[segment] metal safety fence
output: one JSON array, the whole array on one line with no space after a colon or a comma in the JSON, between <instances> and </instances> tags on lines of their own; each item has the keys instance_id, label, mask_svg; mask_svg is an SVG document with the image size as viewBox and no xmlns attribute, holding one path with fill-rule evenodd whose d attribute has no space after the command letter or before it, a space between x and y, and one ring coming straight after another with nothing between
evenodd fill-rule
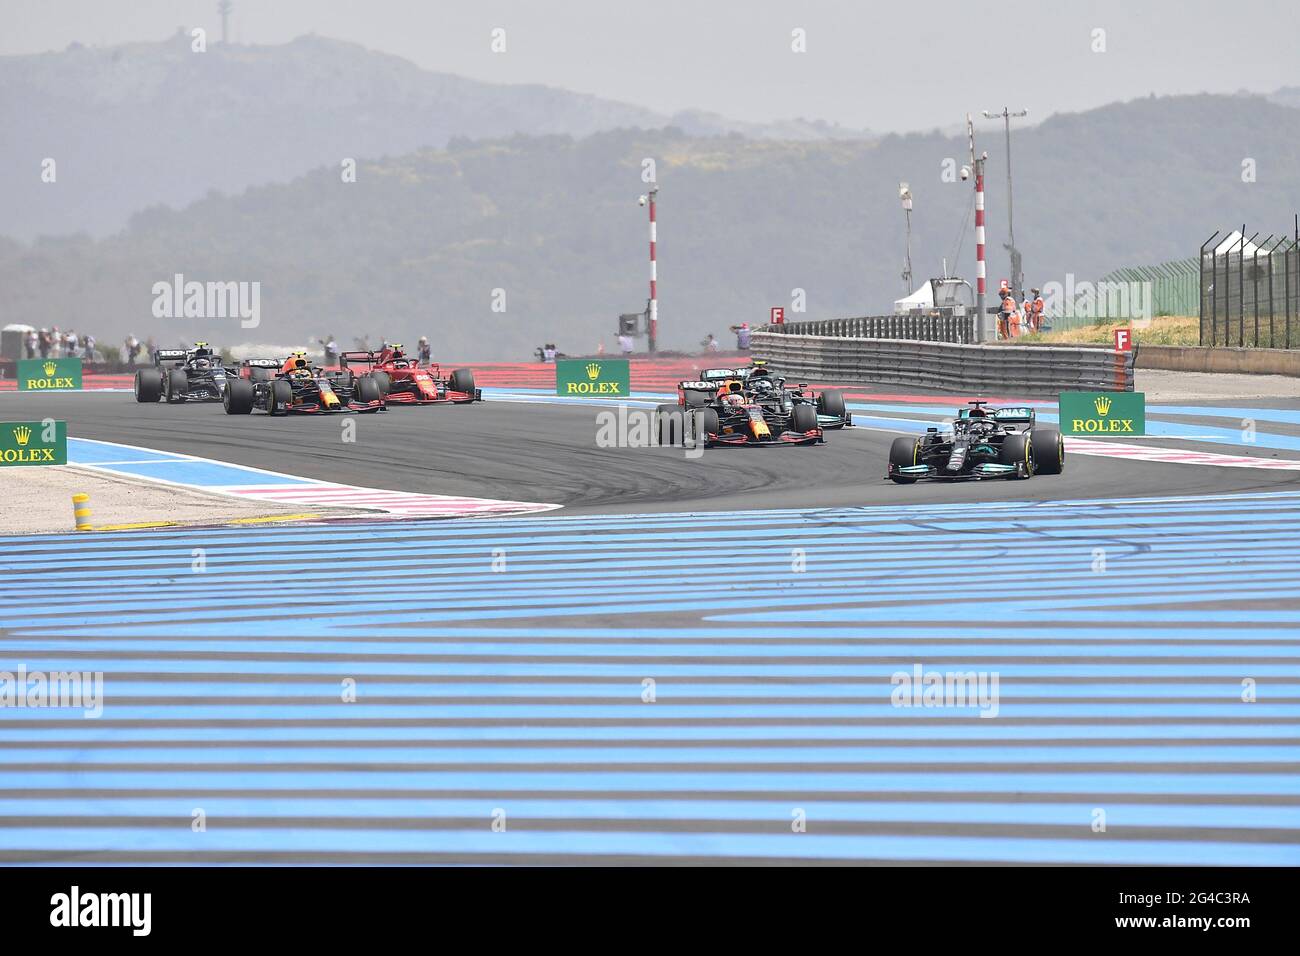
<instances>
[{"instance_id":1,"label":"metal safety fence","mask_svg":"<svg viewBox=\"0 0 1300 956\"><path fill-rule=\"evenodd\" d=\"M1199 312L1201 345L1291 349L1300 347L1300 217L1296 218L1293 235L1261 237L1258 231L1248 237L1246 225L1224 237L1217 232L1202 244L1199 265Z\"/></svg>"},{"instance_id":2,"label":"metal safety fence","mask_svg":"<svg viewBox=\"0 0 1300 956\"><path fill-rule=\"evenodd\" d=\"M1199 265L1196 257L1171 261L1149 266L1126 267L1113 270L1095 281L1075 281L1072 277L1049 293L1046 328L1052 331L1062 331L1099 324L1143 320L1161 316L1188 316L1197 314Z\"/></svg>"},{"instance_id":3,"label":"metal safety fence","mask_svg":"<svg viewBox=\"0 0 1300 956\"><path fill-rule=\"evenodd\" d=\"M1101 278L1102 283L1131 283L1144 285L1148 289L1145 306L1149 309L1151 316L1189 316L1196 313L1198 302L1198 262L1193 256L1183 260L1171 261L1151 266L1127 267L1114 270ZM1145 316L1128 316L1132 318Z\"/></svg>"},{"instance_id":4,"label":"metal safety fence","mask_svg":"<svg viewBox=\"0 0 1300 956\"><path fill-rule=\"evenodd\" d=\"M1133 391L1134 353L1095 348L1040 348L1005 345L980 345L795 334L767 329L753 334L753 356L767 361L781 373L809 381L869 385L882 384L978 394L1003 394L1054 395L1062 391Z\"/></svg>"},{"instance_id":5,"label":"metal safety fence","mask_svg":"<svg viewBox=\"0 0 1300 956\"><path fill-rule=\"evenodd\" d=\"M945 314L896 314L794 322L764 326L762 331L776 334L888 339L901 339L968 344L976 341L976 318L974 312L960 316Z\"/></svg>"}]
</instances>

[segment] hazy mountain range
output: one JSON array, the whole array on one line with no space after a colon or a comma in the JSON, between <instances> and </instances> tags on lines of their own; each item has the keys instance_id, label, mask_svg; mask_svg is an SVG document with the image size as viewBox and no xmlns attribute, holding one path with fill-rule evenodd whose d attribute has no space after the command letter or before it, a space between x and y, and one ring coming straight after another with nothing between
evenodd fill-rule
<instances>
[{"instance_id":1,"label":"hazy mountain range","mask_svg":"<svg viewBox=\"0 0 1300 956\"><path fill-rule=\"evenodd\" d=\"M0 325L14 321L79 328L110 342L128 333L220 343L309 341L326 334L407 340L428 333L442 357L522 359L545 340L576 353L611 344L616 314L643 308L647 289L647 213L637 205L643 158L655 158L658 172L661 336L665 347L687 348L739 321L758 322L803 289L809 318L883 312L901 293L904 231L896 184L907 179L914 195L913 252L917 281L939 272L944 257L958 274L973 275L970 185L943 176L968 159L965 137L937 133L850 139L806 123L804 140L754 138L708 117L671 128L639 128L637 108L536 87L498 87L424 73L401 60L310 37L268 52L235 47L207 59L157 43L141 54L152 66L105 82L98 100L69 101L66 90L98 88L107 51L77 51L26 60L26 91L46 98L39 120L24 112L26 144L35 123L66 139L58 150L37 139L25 153L23 186L0 176L7 202L32 222L57 212L77 229L92 207L103 224L136 208L102 183L120 180L123 196L193 188L200 170L217 191L181 209L152 204L113 236L0 240ZM1300 197L1300 110L1254 95L1147 98L1049 119L1015 133L1014 147L1016 231L1031 285L1192 255L1215 228L1289 232ZM241 330L238 321L153 317L154 285L179 273L189 280L260 282L261 327ZM982 125L979 146L988 150L990 279L1006 275L1004 162L1001 131ZM187 106L175 79L207 70L225 78ZM21 104L8 81L12 60L0 62L5 118ZM60 155L57 184L40 184L38 155ZM356 182L344 182L337 157L357 156ZM411 84L444 92L442 100L403 97ZM360 59L352 73L324 70L339 57ZM500 108L486 116L480 97L494 97ZM442 146L420 149L422 137L442 138ZM0 155L14 163L12 143Z\"/></svg>"},{"instance_id":2,"label":"hazy mountain range","mask_svg":"<svg viewBox=\"0 0 1300 956\"><path fill-rule=\"evenodd\" d=\"M192 52L190 35L180 32L169 41L97 49L74 45L63 52L0 58L0 234L21 238L86 231L96 237L122 228L131 214L153 204L185 205L215 190L227 193L291 178L341 158L369 159L446 145L454 136L476 139L513 135L562 133L578 137L621 127L661 128L672 124L697 137L733 133L749 137L806 140L865 137L866 133L817 122L744 123L698 110L667 116L644 108L544 86L492 84L423 70L407 60L341 41L309 35L280 46L209 45L205 53ZM57 189L40 182L41 163L46 157L56 160Z\"/></svg>"},{"instance_id":3,"label":"hazy mountain range","mask_svg":"<svg viewBox=\"0 0 1300 956\"><path fill-rule=\"evenodd\" d=\"M1300 108L1300 86L1281 88L1268 96L1269 100L1278 104L1286 106Z\"/></svg>"}]
</instances>

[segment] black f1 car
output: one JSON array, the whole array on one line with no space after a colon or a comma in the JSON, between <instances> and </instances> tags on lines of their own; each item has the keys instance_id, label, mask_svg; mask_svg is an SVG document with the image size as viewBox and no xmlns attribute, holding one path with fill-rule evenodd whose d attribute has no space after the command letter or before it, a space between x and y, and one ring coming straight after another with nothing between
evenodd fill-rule
<instances>
[{"instance_id":1,"label":"black f1 car","mask_svg":"<svg viewBox=\"0 0 1300 956\"><path fill-rule=\"evenodd\" d=\"M348 370L327 372L320 367L311 366L303 352L293 354L283 365L271 360L250 360L242 364L240 377L231 377L225 392L224 405L227 414L248 414L256 407L273 416L294 413L375 412L385 409L378 382L370 375L356 376Z\"/></svg>"},{"instance_id":2,"label":"black f1 car","mask_svg":"<svg viewBox=\"0 0 1300 956\"><path fill-rule=\"evenodd\" d=\"M192 401L221 401L232 373L206 343L199 342L191 349L158 349L153 352L153 366L137 370L134 383L135 398L138 403L153 403L165 398L168 403Z\"/></svg>"},{"instance_id":3,"label":"black f1 car","mask_svg":"<svg viewBox=\"0 0 1300 956\"><path fill-rule=\"evenodd\" d=\"M656 416L661 444L676 444L689 418L694 434L703 435L706 445L766 445L787 444L808 445L824 441L824 428L820 423L820 412L827 397L831 397L827 427L842 427L847 421L840 392L825 392L816 397L804 394L803 387L788 388L783 378L773 375L760 364L744 369L710 369L702 373L700 380L679 383L679 402L657 406Z\"/></svg>"},{"instance_id":4,"label":"black f1 car","mask_svg":"<svg viewBox=\"0 0 1300 956\"><path fill-rule=\"evenodd\" d=\"M921 479L946 479L1025 478L1063 473L1065 455L1062 437L1057 428L1036 426L1034 409L1026 407L985 408L986 402L974 401L960 411L948 431L931 426L923 437L897 437L891 446L887 477L896 483L909 484Z\"/></svg>"}]
</instances>

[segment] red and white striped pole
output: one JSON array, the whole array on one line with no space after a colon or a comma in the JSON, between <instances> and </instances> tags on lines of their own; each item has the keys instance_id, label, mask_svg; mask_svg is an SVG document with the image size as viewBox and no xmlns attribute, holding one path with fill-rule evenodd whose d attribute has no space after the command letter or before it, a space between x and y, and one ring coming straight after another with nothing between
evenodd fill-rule
<instances>
[{"instance_id":1,"label":"red and white striped pole","mask_svg":"<svg viewBox=\"0 0 1300 956\"><path fill-rule=\"evenodd\" d=\"M656 212L657 184L652 182L648 193L650 249L650 288L649 311L648 349L651 354L655 353L657 344L657 266L656 249L657 235Z\"/></svg>"},{"instance_id":2,"label":"red and white striped pole","mask_svg":"<svg viewBox=\"0 0 1300 956\"><path fill-rule=\"evenodd\" d=\"M982 302L986 293L985 227L984 186L983 164L977 161L975 175L976 179L975 210L975 236L977 261L976 272L978 296Z\"/></svg>"},{"instance_id":3,"label":"red and white striped pole","mask_svg":"<svg viewBox=\"0 0 1300 956\"><path fill-rule=\"evenodd\" d=\"M991 335L987 324L986 305L985 213L984 174L984 156L976 157L973 130L973 121L969 113L967 120L972 172L975 177L975 222L977 301L976 333L977 341L987 341L996 337L996 330Z\"/></svg>"}]
</instances>

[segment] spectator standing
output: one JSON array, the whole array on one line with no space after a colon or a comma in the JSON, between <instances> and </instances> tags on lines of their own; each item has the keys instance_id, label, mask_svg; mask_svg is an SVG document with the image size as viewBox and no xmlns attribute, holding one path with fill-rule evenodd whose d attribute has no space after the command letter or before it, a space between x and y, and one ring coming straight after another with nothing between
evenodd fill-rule
<instances>
[{"instance_id":1,"label":"spectator standing","mask_svg":"<svg viewBox=\"0 0 1300 956\"><path fill-rule=\"evenodd\" d=\"M95 357L94 353L96 341L92 334L86 334L82 340L83 352L84 358L88 361L94 361Z\"/></svg>"},{"instance_id":2,"label":"spectator standing","mask_svg":"<svg viewBox=\"0 0 1300 956\"><path fill-rule=\"evenodd\" d=\"M70 329L65 335L64 339L65 343L65 355L68 357L78 357L79 335Z\"/></svg>"},{"instance_id":3,"label":"spectator standing","mask_svg":"<svg viewBox=\"0 0 1300 956\"><path fill-rule=\"evenodd\" d=\"M52 337L49 329L41 329L38 337L40 357L44 359L49 357L52 345Z\"/></svg>"},{"instance_id":4,"label":"spectator standing","mask_svg":"<svg viewBox=\"0 0 1300 956\"><path fill-rule=\"evenodd\" d=\"M731 326L729 329L735 333L737 341L737 349L742 351L749 350L751 341L751 335L750 328L747 322L743 322L738 326Z\"/></svg>"},{"instance_id":5,"label":"spectator standing","mask_svg":"<svg viewBox=\"0 0 1300 956\"><path fill-rule=\"evenodd\" d=\"M428 365L431 361L432 355L430 342L426 336L421 336L418 341L418 358L421 364Z\"/></svg>"},{"instance_id":6,"label":"spectator standing","mask_svg":"<svg viewBox=\"0 0 1300 956\"><path fill-rule=\"evenodd\" d=\"M625 358L631 356L634 348L634 344L631 336L625 333L619 333L618 340L622 354Z\"/></svg>"},{"instance_id":7,"label":"spectator standing","mask_svg":"<svg viewBox=\"0 0 1300 956\"><path fill-rule=\"evenodd\" d=\"M322 345L324 354L324 364L331 367L338 364L340 356L340 349L333 335L329 335L324 339L318 339L318 342Z\"/></svg>"},{"instance_id":8,"label":"spectator standing","mask_svg":"<svg viewBox=\"0 0 1300 956\"><path fill-rule=\"evenodd\" d=\"M544 357L543 361L549 363L554 363L556 359L556 346L552 343L547 343L544 348Z\"/></svg>"},{"instance_id":9,"label":"spectator standing","mask_svg":"<svg viewBox=\"0 0 1300 956\"><path fill-rule=\"evenodd\" d=\"M40 336L38 332L34 328L26 335L26 354L28 359L35 359L39 346Z\"/></svg>"}]
</instances>

